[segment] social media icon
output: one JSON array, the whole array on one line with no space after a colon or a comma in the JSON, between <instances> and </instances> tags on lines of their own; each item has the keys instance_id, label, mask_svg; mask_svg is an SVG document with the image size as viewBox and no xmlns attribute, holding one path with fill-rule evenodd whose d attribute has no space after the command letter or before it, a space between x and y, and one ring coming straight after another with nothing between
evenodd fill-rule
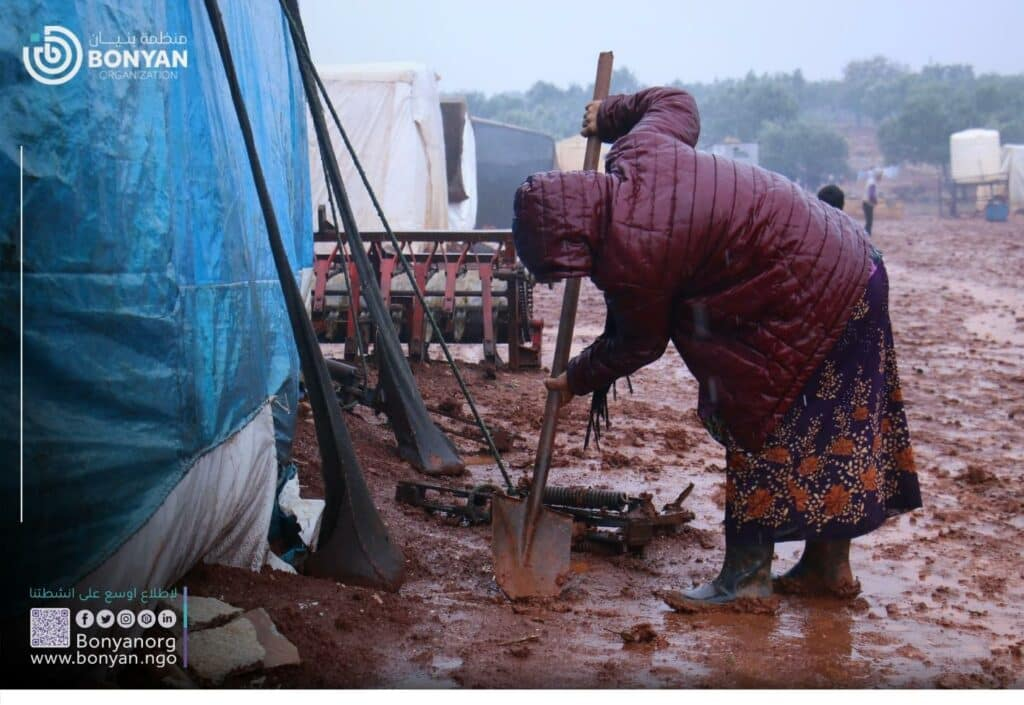
<instances>
[{"instance_id":1,"label":"social media icon","mask_svg":"<svg viewBox=\"0 0 1024 705\"><path fill-rule=\"evenodd\" d=\"M152 610L144 609L139 612L137 616L137 624L144 629L147 629L156 623L156 615Z\"/></svg>"},{"instance_id":2,"label":"social media icon","mask_svg":"<svg viewBox=\"0 0 1024 705\"><path fill-rule=\"evenodd\" d=\"M172 609L165 609L160 612L157 618L160 626L166 628L171 628L177 623L177 615Z\"/></svg>"},{"instance_id":3,"label":"social media icon","mask_svg":"<svg viewBox=\"0 0 1024 705\"><path fill-rule=\"evenodd\" d=\"M110 628L114 623L114 614L111 610L103 609L96 613L96 622L98 626L104 629Z\"/></svg>"},{"instance_id":4,"label":"social media icon","mask_svg":"<svg viewBox=\"0 0 1024 705\"><path fill-rule=\"evenodd\" d=\"M89 629L95 622L95 615L89 610L81 610L76 613L75 622L82 629Z\"/></svg>"},{"instance_id":5,"label":"social media icon","mask_svg":"<svg viewBox=\"0 0 1024 705\"><path fill-rule=\"evenodd\" d=\"M134 626L136 619L135 615L130 609L125 609L118 612L117 617L117 623L122 628L130 628Z\"/></svg>"}]
</instances>

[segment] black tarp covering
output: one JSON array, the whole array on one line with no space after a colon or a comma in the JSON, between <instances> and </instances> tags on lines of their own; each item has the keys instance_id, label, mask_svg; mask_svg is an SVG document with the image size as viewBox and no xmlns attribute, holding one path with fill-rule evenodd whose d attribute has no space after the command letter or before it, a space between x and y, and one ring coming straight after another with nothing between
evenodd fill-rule
<instances>
[{"instance_id":1,"label":"black tarp covering","mask_svg":"<svg viewBox=\"0 0 1024 705\"><path fill-rule=\"evenodd\" d=\"M477 229L511 227L513 214L513 199L516 190L526 177L533 173L555 169L555 143L551 137L539 132L476 117L471 117L476 145L478 202L476 225Z\"/></svg>"}]
</instances>

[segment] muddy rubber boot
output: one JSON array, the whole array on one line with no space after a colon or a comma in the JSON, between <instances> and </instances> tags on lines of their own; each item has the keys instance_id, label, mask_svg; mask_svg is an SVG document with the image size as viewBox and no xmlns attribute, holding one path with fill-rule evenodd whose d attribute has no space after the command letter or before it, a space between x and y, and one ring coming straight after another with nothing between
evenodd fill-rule
<instances>
[{"instance_id":1,"label":"muddy rubber boot","mask_svg":"<svg viewBox=\"0 0 1024 705\"><path fill-rule=\"evenodd\" d=\"M731 602L739 598L764 598L772 595L771 564L774 551L774 543L761 544L731 545L727 538L725 559L719 575L713 580L698 587L680 593L683 598L691 601L715 604Z\"/></svg>"},{"instance_id":2,"label":"muddy rubber boot","mask_svg":"<svg viewBox=\"0 0 1024 705\"><path fill-rule=\"evenodd\" d=\"M829 595L845 599L853 598L860 593L861 587L859 581L854 578L849 561L850 540L837 540L835 541L807 541L804 551L796 565L783 575L773 577L774 587L777 591L790 594L819 595Z\"/></svg>"},{"instance_id":3,"label":"muddy rubber boot","mask_svg":"<svg viewBox=\"0 0 1024 705\"><path fill-rule=\"evenodd\" d=\"M744 612L774 615L778 611L779 601L773 594L771 564L774 552L774 543L737 545L730 542L727 535L725 558L719 575L708 583L686 591L658 590L654 594L662 599L670 608L679 613L700 613L707 610L723 608Z\"/></svg>"},{"instance_id":4,"label":"muddy rubber boot","mask_svg":"<svg viewBox=\"0 0 1024 705\"><path fill-rule=\"evenodd\" d=\"M655 590L654 594L663 599L667 605L677 612L700 612L714 605L727 605L741 599L743 603L761 600L772 595L771 574L771 559L775 549L775 543L732 545L726 536L725 545L725 561L716 579L689 590ZM767 612L773 614L773 609Z\"/></svg>"}]
</instances>

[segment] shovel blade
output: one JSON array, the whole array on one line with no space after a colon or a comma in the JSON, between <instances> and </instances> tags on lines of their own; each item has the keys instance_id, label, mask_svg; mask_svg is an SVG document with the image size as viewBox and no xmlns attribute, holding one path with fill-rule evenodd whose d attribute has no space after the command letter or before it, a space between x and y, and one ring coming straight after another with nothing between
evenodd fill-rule
<instances>
[{"instance_id":1,"label":"shovel blade","mask_svg":"<svg viewBox=\"0 0 1024 705\"><path fill-rule=\"evenodd\" d=\"M569 572L573 523L570 517L542 508L537 518L532 540L527 548L524 544L524 527L526 520L526 501L496 495L492 502L492 546L494 570L497 583L511 599L531 597L554 597L560 593L563 577Z\"/></svg>"}]
</instances>

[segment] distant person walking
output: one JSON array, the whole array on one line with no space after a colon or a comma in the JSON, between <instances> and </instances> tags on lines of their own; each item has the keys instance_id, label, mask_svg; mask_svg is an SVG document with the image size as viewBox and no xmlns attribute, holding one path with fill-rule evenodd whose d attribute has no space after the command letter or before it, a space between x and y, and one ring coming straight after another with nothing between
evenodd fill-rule
<instances>
[{"instance_id":1,"label":"distant person walking","mask_svg":"<svg viewBox=\"0 0 1024 705\"><path fill-rule=\"evenodd\" d=\"M882 177L882 171L873 171L869 173L863 200L863 208L865 219L865 230L869 236L872 232L875 206L878 204L877 183Z\"/></svg>"}]
</instances>

